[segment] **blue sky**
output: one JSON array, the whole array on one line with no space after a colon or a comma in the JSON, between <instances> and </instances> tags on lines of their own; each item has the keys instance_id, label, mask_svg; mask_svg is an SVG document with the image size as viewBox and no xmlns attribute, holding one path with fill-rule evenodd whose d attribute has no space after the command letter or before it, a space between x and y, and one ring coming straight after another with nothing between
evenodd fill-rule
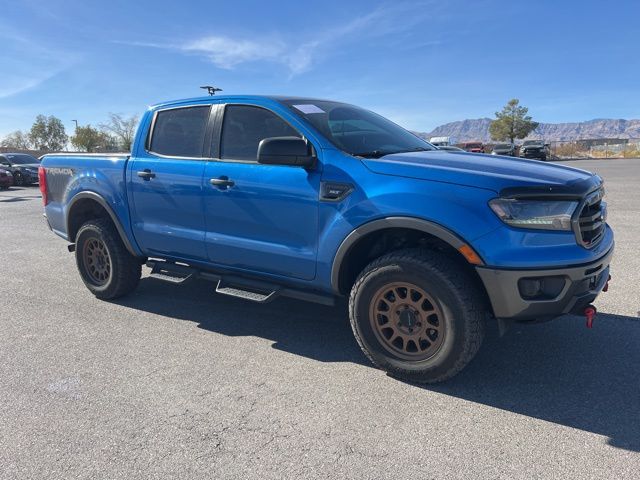
<instances>
[{"instance_id":1,"label":"blue sky","mask_svg":"<svg viewBox=\"0 0 640 480\"><path fill-rule=\"evenodd\" d=\"M407 128L424 131L449 121L490 116L511 97L520 98L536 120L548 122L577 121L599 118L640 118L640 3L634 0L613 2L561 0L549 1L488 0L416 1L333 0L315 1L222 1L112 0L108 1L0 0L0 136L17 129L28 129L37 113L59 116L71 133L74 119L94 125L105 120L108 112L134 114L159 101L201 95L198 86L211 83L222 87L226 93L264 93L322 97L352 102L384 114Z\"/></svg>"}]
</instances>

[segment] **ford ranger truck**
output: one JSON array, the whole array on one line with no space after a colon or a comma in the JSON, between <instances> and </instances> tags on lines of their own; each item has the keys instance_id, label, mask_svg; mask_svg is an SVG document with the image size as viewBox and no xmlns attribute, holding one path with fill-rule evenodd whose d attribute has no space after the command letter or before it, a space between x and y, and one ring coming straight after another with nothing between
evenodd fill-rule
<instances>
[{"instance_id":1,"label":"ford ranger truck","mask_svg":"<svg viewBox=\"0 0 640 480\"><path fill-rule=\"evenodd\" d=\"M438 382L454 376L473 358L481 345L487 320L503 323L547 320L568 313L594 312L588 306L607 285L614 243L613 234L606 222L603 182L599 176L579 169L516 158L442 151L381 116L350 104L305 98L254 96L219 96L162 103L149 108L141 119L131 154L101 155L79 154L45 155L39 173L46 218L51 230L69 242L83 283L97 298L109 300L134 292L145 264L154 278L177 284L197 279L212 281L212 292L264 303L281 296L328 304L346 296L353 333L369 360L392 375L411 382Z\"/></svg>"}]
</instances>

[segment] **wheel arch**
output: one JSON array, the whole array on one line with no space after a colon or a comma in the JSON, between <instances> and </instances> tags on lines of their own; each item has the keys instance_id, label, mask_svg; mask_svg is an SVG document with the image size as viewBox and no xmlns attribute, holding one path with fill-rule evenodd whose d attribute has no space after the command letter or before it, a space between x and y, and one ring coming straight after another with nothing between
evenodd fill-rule
<instances>
[{"instance_id":1,"label":"wheel arch","mask_svg":"<svg viewBox=\"0 0 640 480\"><path fill-rule=\"evenodd\" d=\"M105 199L97 193L89 191L84 191L77 194L70 200L66 217L66 225L68 240L73 243L80 228L86 221L95 218L107 218L113 223L126 249L134 256L139 257L140 255L136 250L130 241L118 217Z\"/></svg>"},{"instance_id":2,"label":"wheel arch","mask_svg":"<svg viewBox=\"0 0 640 480\"><path fill-rule=\"evenodd\" d=\"M367 255L363 252L357 253L360 247L371 248L382 237L386 235L403 234L409 233L414 241L427 241L439 248L443 248L459 259L463 259L466 265L470 265L459 250L462 246L469 245L463 239L443 226L427 220L411 217L394 216L371 221L358 227L345 237L338 249L334 258L331 270L331 285L334 292L340 295L347 293L361 269L373 259L381 255ZM387 248L379 253L383 254L397 248ZM476 276L475 269L471 269Z\"/></svg>"}]
</instances>

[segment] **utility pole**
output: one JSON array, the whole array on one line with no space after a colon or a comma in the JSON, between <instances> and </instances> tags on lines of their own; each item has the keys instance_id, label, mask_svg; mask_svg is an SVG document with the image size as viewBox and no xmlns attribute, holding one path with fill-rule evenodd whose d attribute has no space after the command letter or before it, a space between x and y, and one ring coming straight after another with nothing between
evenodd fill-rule
<instances>
[{"instance_id":1,"label":"utility pole","mask_svg":"<svg viewBox=\"0 0 640 480\"><path fill-rule=\"evenodd\" d=\"M75 129L77 132L78 126L78 120L74 119L72 120L71 121L75 123Z\"/></svg>"}]
</instances>

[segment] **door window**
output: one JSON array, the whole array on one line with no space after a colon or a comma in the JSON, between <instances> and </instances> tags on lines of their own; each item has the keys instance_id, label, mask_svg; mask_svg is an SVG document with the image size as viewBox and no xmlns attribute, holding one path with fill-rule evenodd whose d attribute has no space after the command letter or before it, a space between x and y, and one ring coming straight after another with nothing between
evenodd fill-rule
<instances>
[{"instance_id":1,"label":"door window","mask_svg":"<svg viewBox=\"0 0 640 480\"><path fill-rule=\"evenodd\" d=\"M225 109L222 131L221 150L220 155L222 159L252 162L257 162L257 152L260 141L266 138L289 136L302 137L299 133L279 116L268 110L259 107L240 105L228 105Z\"/></svg>"},{"instance_id":2,"label":"door window","mask_svg":"<svg viewBox=\"0 0 640 480\"><path fill-rule=\"evenodd\" d=\"M203 146L210 106L197 106L159 111L156 115L154 127L149 148L151 152L165 156L194 158L195 157L202 157Z\"/></svg>"}]
</instances>

